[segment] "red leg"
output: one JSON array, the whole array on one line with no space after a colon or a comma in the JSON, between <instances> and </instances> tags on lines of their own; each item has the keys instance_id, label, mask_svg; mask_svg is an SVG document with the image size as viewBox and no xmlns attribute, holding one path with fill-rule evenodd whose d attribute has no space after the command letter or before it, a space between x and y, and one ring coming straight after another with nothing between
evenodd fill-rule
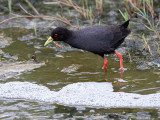
<instances>
[{"instance_id":1,"label":"red leg","mask_svg":"<svg viewBox=\"0 0 160 120\"><path fill-rule=\"evenodd\" d=\"M119 53L115 52L115 54L119 57L120 61L120 67L122 71L123 69L123 64L122 55Z\"/></svg>"},{"instance_id":2,"label":"red leg","mask_svg":"<svg viewBox=\"0 0 160 120\"><path fill-rule=\"evenodd\" d=\"M53 42L56 46L57 47L61 48L61 47L57 42L53 41Z\"/></svg>"},{"instance_id":3,"label":"red leg","mask_svg":"<svg viewBox=\"0 0 160 120\"><path fill-rule=\"evenodd\" d=\"M101 68L103 69L107 66L108 62L105 58L106 57L103 57L104 61L104 66Z\"/></svg>"}]
</instances>

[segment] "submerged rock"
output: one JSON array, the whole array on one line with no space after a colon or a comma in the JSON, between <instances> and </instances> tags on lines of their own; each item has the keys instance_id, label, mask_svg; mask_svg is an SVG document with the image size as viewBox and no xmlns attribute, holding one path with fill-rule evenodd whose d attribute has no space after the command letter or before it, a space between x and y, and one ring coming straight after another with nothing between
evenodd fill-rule
<instances>
[{"instance_id":1,"label":"submerged rock","mask_svg":"<svg viewBox=\"0 0 160 120\"><path fill-rule=\"evenodd\" d=\"M77 71L81 66L82 65L75 64L71 64L73 65L66 67L68 68L64 68L60 71L62 72L67 73L72 73Z\"/></svg>"},{"instance_id":2,"label":"submerged rock","mask_svg":"<svg viewBox=\"0 0 160 120\"><path fill-rule=\"evenodd\" d=\"M0 54L4 54L4 53L0 48Z\"/></svg>"},{"instance_id":3,"label":"submerged rock","mask_svg":"<svg viewBox=\"0 0 160 120\"><path fill-rule=\"evenodd\" d=\"M36 36L32 33L30 34L24 35L21 37L16 38L21 41L26 41L30 40L35 39L38 37Z\"/></svg>"},{"instance_id":4,"label":"submerged rock","mask_svg":"<svg viewBox=\"0 0 160 120\"><path fill-rule=\"evenodd\" d=\"M136 66L136 69L141 70L146 70L150 69L150 68L147 63L143 63L141 64Z\"/></svg>"},{"instance_id":5,"label":"submerged rock","mask_svg":"<svg viewBox=\"0 0 160 120\"><path fill-rule=\"evenodd\" d=\"M11 44L12 42L13 44L12 38L8 37L4 37L4 36L0 34L0 48L3 48Z\"/></svg>"},{"instance_id":6,"label":"submerged rock","mask_svg":"<svg viewBox=\"0 0 160 120\"><path fill-rule=\"evenodd\" d=\"M148 63L148 65L160 68L160 58L158 58Z\"/></svg>"},{"instance_id":7,"label":"submerged rock","mask_svg":"<svg viewBox=\"0 0 160 120\"><path fill-rule=\"evenodd\" d=\"M44 63L40 63L36 64L38 63L28 62L27 63L21 62L16 62L14 63L1 63L0 70L0 80L2 80L13 77L17 75L19 75L26 71L30 71L34 69L38 68L46 64Z\"/></svg>"}]
</instances>

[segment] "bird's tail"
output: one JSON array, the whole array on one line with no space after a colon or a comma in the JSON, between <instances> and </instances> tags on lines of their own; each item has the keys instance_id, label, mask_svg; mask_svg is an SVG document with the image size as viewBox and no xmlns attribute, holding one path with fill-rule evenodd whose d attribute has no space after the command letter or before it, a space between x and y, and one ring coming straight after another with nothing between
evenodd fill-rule
<instances>
[{"instance_id":1,"label":"bird's tail","mask_svg":"<svg viewBox=\"0 0 160 120\"><path fill-rule=\"evenodd\" d=\"M127 28L129 24L129 21L131 20L128 20L126 21L122 24L119 26L124 26L122 27Z\"/></svg>"}]
</instances>

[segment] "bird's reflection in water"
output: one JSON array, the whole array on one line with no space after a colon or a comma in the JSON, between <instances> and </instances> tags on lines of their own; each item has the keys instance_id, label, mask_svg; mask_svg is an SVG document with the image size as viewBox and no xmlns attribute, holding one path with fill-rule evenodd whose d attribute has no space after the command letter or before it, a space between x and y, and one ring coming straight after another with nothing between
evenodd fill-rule
<instances>
[{"instance_id":1,"label":"bird's reflection in water","mask_svg":"<svg viewBox=\"0 0 160 120\"><path fill-rule=\"evenodd\" d=\"M107 70L108 69L104 68L105 78L106 81L107 79ZM122 79L124 70L121 70L120 68L120 79Z\"/></svg>"},{"instance_id":2,"label":"bird's reflection in water","mask_svg":"<svg viewBox=\"0 0 160 120\"><path fill-rule=\"evenodd\" d=\"M115 91L120 92L124 92L123 91L121 88L125 85L123 81L116 81L115 86L114 92ZM108 80L107 75L107 70L108 69L104 68L105 78L106 82ZM122 79L123 77L124 70L120 70L120 75L119 79ZM113 82L114 82L114 81L113 80Z\"/></svg>"}]
</instances>

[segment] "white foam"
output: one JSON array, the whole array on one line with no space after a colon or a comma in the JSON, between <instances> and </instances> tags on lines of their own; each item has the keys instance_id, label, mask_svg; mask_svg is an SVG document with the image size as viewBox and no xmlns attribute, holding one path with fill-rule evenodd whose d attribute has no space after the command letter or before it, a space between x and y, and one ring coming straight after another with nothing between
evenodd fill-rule
<instances>
[{"instance_id":1,"label":"white foam","mask_svg":"<svg viewBox=\"0 0 160 120\"><path fill-rule=\"evenodd\" d=\"M105 108L115 108L113 107L120 108L124 107L131 108L129 107L136 108L159 108L160 106L160 93L151 94L147 95L143 95L130 93L118 92L113 92L112 84L104 82L105 83L89 82L83 82L70 84L64 87L59 91L58 92L52 91L50 91L47 87L27 82L9 82L4 84L0 84L0 97L11 98L18 98L30 100L47 102L55 103L63 105L76 106L96 107Z\"/></svg>"},{"instance_id":2,"label":"white foam","mask_svg":"<svg viewBox=\"0 0 160 120\"><path fill-rule=\"evenodd\" d=\"M33 84L28 82L7 82L9 83L1 84L0 85L0 97L11 98L19 98L31 100L45 101L47 102L49 100L54 101L52 100L54 96L54 95L51 94L55 92L53 90L53 92L48 89L47 87L38 85L37 84Z\"/></svg>"}]
</instances>

